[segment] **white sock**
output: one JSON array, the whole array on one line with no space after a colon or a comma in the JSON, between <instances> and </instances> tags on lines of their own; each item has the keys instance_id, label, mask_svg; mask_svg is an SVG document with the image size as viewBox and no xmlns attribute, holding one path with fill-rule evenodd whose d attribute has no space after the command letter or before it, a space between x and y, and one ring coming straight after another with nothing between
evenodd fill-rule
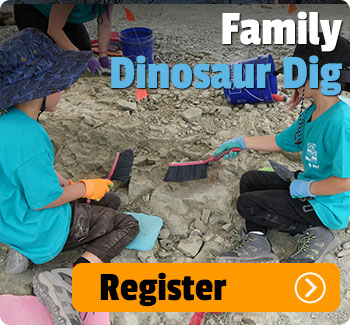
<instances>
[{"instance_id":1,"label":"white sock","mask_svg":"<svg viewBox=\"0 0 350 325\"><path fill-rule=\"evenodd\" d=\"M262 236L266 235L262 232L258 231L252 231L248 233L250 234L254 234Z\"/></svg>"}]
</instances>

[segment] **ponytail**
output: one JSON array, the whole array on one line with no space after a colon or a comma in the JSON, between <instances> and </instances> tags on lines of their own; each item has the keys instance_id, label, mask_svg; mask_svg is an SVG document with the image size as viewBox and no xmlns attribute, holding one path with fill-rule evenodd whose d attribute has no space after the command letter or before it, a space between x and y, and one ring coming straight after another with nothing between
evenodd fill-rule
<instances>
[{"instance_id":1,"label":"ponytail","mask_svg":"<svg viewBox=\"0 0 350 325\"><path fill-rule=\"evenodd\" d=\"M296 89L295 88L293 98L288 102L288 106L289 110L293 110L300 104L301 100L301 98L298 90Z\"/></svg>"}]
</instances>

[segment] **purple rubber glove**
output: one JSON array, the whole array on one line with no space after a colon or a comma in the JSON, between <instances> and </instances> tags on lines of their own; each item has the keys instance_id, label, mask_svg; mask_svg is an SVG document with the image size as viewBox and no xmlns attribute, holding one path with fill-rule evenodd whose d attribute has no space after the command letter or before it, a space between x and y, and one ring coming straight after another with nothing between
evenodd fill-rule
<instances>
[{"instance_id":1,"label":"purple rubber glove","mask_svg":"<svg viewBox=\"0 0 350 325\"><path fill-rule=\"evenodd\" d=\"M215 155L230 149L239 148L243 150L246 150L246 145L243 136L226 141L225 143L224 143L216 150ZM230 153L226 155L221 159L233 159L240 153L238 152L230 152Z\"/></svg>"},{"instance_id":2,"label":"purple rubber glove","mask_svg":"<svg viewBox=\"0 0 350 325\"><path fill-rule=\"evenodd\" d=\"M110 75L111 73L111 64L109 60L108 56L104 56L106 57L101 57L99 58L99 62L102 67L102 72Z\"/></svg>"},{"instance_id":3,"label":"purple rubber glove","mask_svg":"<svg viewBox=\"0 0 350 325\"><path fill-rule=\"evenodd\" d=\"M91 58L88 63L87 69L90 73L94 74L99 73L97 74L102 75L102 68L101 66L95 59Z\"/></svg>"},{"instance_id":4,"label":"purple rubber glove","mask_svg":"<svg viewBox=\"0 0 350 325\"><path fill-rule=\"evenodd\" d=\"M310 187L311 185L314 181L299 180L295 180L291 183L290 188L290 194L292 197L293 198L299 198L316 197L310 191Z\"/></svg>"}]
</instances>

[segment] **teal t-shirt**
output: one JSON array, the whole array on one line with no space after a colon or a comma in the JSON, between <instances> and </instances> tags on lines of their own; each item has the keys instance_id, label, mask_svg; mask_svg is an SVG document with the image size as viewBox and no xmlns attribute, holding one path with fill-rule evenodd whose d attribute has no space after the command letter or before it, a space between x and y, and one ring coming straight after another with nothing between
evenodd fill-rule
<instances>
[{"instance_id":1,"label":"teal t-shirt","mask_svg":"<svg viewBox=\"0 0 350 325\"><path fill-rule=\"evenodd\" d=\"M60 197L64 193L54 169L54 153L52 144L44 128L36 121L21 111L12 107L8 112L0 117L0 137L1 141L0 152L0 242L11 246L36 264L42 264L54 258L60 253L68 237L71 217L71 206L67 204L52 208L37 210L46 206Z\"/></svg>"},{"instance_id":2,"label":"teal t-shirt","mask_svg":"<svg viewBox=\"0 0 350 325\"><path fill-rule=\"evenodd\" d=\"M79 4L74 7L67 20L67 22L72 23L79 24L84 23L90 21L94 19L99 15L103 13L106 9L106 5ZM39 10L41 13L47 17L49 17L51 12L52 4L32 4L35 8Z\"/></svg>"},{"instance_id":3,"label":"teal t-shirt","mask_svg":"<svg viewBox=\"0 0 350 325\"><path fill-rule=\"evenodd\" d=\"M304 123L301 129L301 134L302 144L296 145L293 137L298 129L299 123L298 119L292 126L276 136L276 143L283 150L291 152L302 152L302 159L305 170L305 172L299 174L297 179L320 181L328 178L332 176L342 178L350 178L350 165L349 161L350 153L350 106L343 101L339 101L316 119L310 122L311 116L316 107L315 103L303 113ZM331 229L342 229L348 227L350 212L350 191L334 195L318 196L309 201L319 218L325 226Z\"/></svg>"}]
</instances>

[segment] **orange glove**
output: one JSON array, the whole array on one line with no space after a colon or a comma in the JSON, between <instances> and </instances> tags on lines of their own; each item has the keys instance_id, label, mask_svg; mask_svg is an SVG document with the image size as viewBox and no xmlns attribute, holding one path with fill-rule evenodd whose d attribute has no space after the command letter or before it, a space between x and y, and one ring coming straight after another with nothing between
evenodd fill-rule
<instances>
[{"instance_id":1,"label":"orange glove","mask_svg":"<svg viewBox=\"0 0 350 325\"><path fill-rule=\"evenodd\" d=\"M68 183L69 187L71 185L73 185L77 183L69 179L68 181L69 185Z\"/></svg>"},{"instance_id":2,"label":"orange glove","mask_svg":"<svg viewBox=\"0 0 350 325\"><path fill-rule=\"evenodd\" d=\"M113 182L109 180L105 179L83 179L78 181L81 182L85 184L86 190L85 194L84 194L83 198L86 198L94 200L99 200L108 192L109 192L110 188L113 187Z\"/></svg>"}]
</instances>

